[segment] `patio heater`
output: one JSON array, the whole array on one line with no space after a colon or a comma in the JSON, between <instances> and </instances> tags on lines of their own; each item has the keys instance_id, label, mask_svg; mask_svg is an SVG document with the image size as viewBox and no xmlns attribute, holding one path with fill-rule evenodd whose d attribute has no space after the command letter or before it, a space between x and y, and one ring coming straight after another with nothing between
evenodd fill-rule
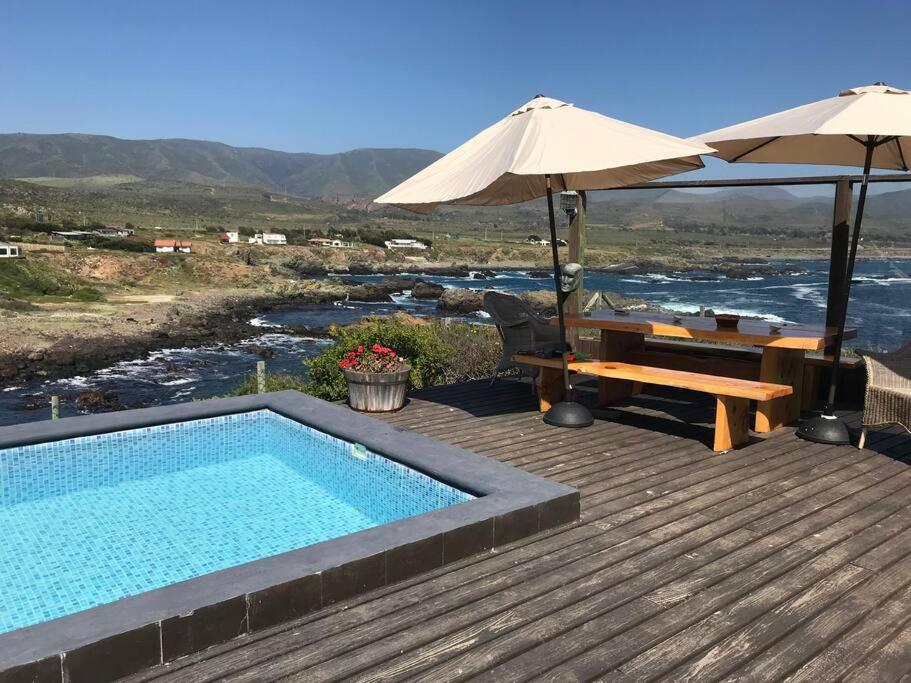
<instances>
[{"instance_id":1,"label":"patio heater","mask_svg":"<svg viewBox=\"0 0 911 683\"><path fill-rule=\"evenodd\" d=\"M568 349L563 306L567 295L576 289L581 278L581 266L577 264L567 264L564 268L560 268L556 231L553 196L549 173L545 178L555 290L556 294L564 391L564 399L552 405L542 418L545 423L553 426L573 428L590 427L594 421L593 415L585 406L572 400L572 391L570 383L567 357ZM560 200L560 207L569 214L567 208L571 203L573 214L575 211L575 192L562 192Z\"/></svg>"}]
</instances>

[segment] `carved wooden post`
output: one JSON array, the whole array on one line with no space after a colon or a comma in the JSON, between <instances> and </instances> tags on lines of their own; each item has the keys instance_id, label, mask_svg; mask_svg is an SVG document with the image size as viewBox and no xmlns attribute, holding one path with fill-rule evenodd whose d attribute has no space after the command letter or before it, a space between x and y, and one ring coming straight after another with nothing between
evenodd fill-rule
<instances>
[{"instance_id":1,"label":"carved wooden post","mask_svg":"<svg viewBox=\"0 0 911 683\"><path fill-rule=\"evenodd\" d=\"M847 266L852 200L852 189L850 181L846 178L842 178L836 184L833 218L833 226L828 284L826 318L826 326L833 326L838 325L839 307L844 291ZM827 348L826 354L832 350Z\"/></svg>"},{"instance_id":2,"label":"carved wooden post","mask_svg":"<svg viewBox=\"0 0 911 683\"><path fill-rule=\"evenodd\" d=\"M585 191L579 191L576 201L576 212L569 226L568 245L568 262L578 263L584 266L585 239L585 226L587 198ZM570 315L580 315L584 304L584 278L580 283L579 289L568 297L564 309ZM571 327L567 329L569 343L574 346L578 343L579 333L579 328Z\"/></svg>"},{"instance_id":3,"label":"carved wooden post","mask_svg":"<svg viewBox=\"0 0 911 683\"><path fill-rule=\"evenodd\" d=\"M257 388L257 392L260 394L266 393L266 365L265 361L258 361L256 366Z\"/></svg>"}]
</instances>

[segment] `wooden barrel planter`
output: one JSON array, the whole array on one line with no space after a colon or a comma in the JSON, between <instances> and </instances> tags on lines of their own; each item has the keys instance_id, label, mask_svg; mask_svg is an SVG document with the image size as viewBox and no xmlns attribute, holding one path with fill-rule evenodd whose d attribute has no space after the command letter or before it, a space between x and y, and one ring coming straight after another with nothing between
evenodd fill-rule
<instances>
[{"instance_id":1,"label":"wooden barrel planter","mask_svg":"<svg viewBox=\"0 0 911 683\"><path fill-rule=\"evenodd\" d=\"M385 412L397 410L404 406L410 371L410 366L403 366L403 369L392 373L366 373L343 369L348 385L348 400L350 407L355 410L367 412Z\"/></svg>"}]
</instances>

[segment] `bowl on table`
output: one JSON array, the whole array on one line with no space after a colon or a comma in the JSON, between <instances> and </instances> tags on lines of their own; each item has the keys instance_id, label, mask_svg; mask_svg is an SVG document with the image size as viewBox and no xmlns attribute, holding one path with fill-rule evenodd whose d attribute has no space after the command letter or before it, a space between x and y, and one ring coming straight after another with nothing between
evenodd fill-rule
<instances>
[{"instance_id":1,"label":"bowl on table","mask_svg":"<svg viewBox=\"0 0 911 683\"><path fill-rule=\"evenodd\" d=\"M715 318L717 327L733 329L737 327L740 319L740 315L728 314L716 314Z\"/></svg>"}]
</instances>

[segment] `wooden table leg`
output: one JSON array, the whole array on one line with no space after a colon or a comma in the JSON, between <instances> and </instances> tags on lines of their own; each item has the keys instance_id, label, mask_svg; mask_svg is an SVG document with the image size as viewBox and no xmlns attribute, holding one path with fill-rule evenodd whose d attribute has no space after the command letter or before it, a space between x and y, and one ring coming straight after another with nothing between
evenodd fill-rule
<instances>
[{"instance_id":1,"label":"wooden table leg","mask_svg":"<svg viewBox=\"0 0 911 683\"><path fill-rule=\"evenodd\" d=\"M621 332L601 329L598 359L602 361L623 361L626 353L644 350L644 334L632 332ZM642 386L636 387L634 382L599 378L598 385L598 399L599 405L604 405L609 403L626 399L632 395L641 391Z\"/></svg>"},{"instance_id":2,"label":"wooden table leg","mask_svg":"<svg viewBox=\"0 0 911 683\"><path fill-rule=\"evenodd\" d=\"M717 452L726 451L746 442L749 437L749 399L723 396L716 396L716 415L713 450Z\"/></svg>"},{"instance_id":3,"label":"wooden table leg","mask_svg":"<svg viewBox=\"0 0 911 683\"><path fill-rule=\"evenodd\" d=\"M760 369L760 381L791 386L794 390L792 395L758 403L756 416L755 431L759 433L765 433L799 420L800 414L804 369L805 352L801 350L765 347L763 351Z\"/></svg>"},{"instance_id":4,"label":"wooden table leg","mask_svg":"<svg viewBox=\"0 0 911 683\"><path fill-rule=\"evenodd\" d=\"M562 370L558 368L542 367L539 370L538 382L539 384L539 410L543 413L548 411L553 403L557 403L563 399L564 390Z\"/></svg>"}]
</instances>

